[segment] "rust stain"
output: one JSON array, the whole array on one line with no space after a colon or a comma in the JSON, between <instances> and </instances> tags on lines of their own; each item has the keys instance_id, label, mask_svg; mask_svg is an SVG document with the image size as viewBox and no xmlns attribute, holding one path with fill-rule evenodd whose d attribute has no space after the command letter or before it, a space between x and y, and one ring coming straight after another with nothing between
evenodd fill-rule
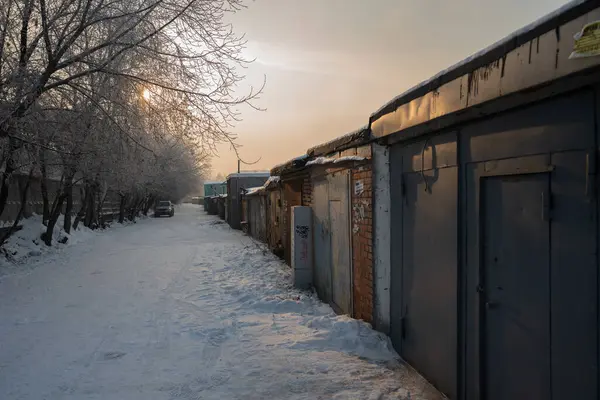
<instances>
[{"instance_id":1,"label":"rust stain","mask_svg":"<svg viewBox=\"0 0 600 400\"><path fill-rule=\"evenodd\" d=\"M501 76L501 78L503 78L505 74L506 61L507 55L505 54L502 58Z\"/></svg>"},{"instance_id":2,"label":"rust stain","mask_svg":"<svg viewBox=\"0 0 600 400\"><path fill-rule=\"evenodd\" d=\"M430 117L433 117L437 115L436 110L437 112L437 105L440 94L438 89L435 89L432 94L431 107L430 113Z\"/></svg>"},{"instance_id":3,"label":"rust stain","mask_svg":"<svg viewBox=\"0 0 600 400\"><path fill-rule=\"evenodd\" d=\"M504 70L505 57L501 58L483 67L481 67L472 72L468 76L468 96L475 96L478 94L479 84L480 81L487 81L491 77L493 72L498 69Z\"/></svg>"},{"instance_id":4,"label":"rust stain","mask_svg":"<svg viewBox=\"0 0 600 400\"><path fill-rule=\"evenodd\" d=\"M467 96L470 97L474 90L473 91L474 82L473 84L474 78L474 72L469 72L468 77L468 83L467 92Z\"/></svg>"}]
</instances>

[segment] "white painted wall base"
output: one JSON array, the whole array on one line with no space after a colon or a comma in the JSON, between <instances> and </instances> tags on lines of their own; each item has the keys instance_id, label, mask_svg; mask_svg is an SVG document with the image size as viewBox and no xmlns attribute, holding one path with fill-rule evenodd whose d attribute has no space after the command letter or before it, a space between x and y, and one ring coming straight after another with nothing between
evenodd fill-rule
<instances>
[{"instance_id":1,"label":"white painted wall base","mask_svg":"<svg viewBox=\"0 0 600 400\"><path fill-rule=\"evenodd\" d=\"M294 206L291 213L292 214L291 263L293 274L294 286L301 289L307 289L311 287L313 282L312 270L313 254L313 247L312 210L310 207Z\"/></svg>"},{"instance_id":2,"label":"white painted wall base","mask_svg":"<svg viewBox=\"0 0 600 400\"><path fill-rule=\"evenodd\" d=\"M391 207L389 155L389 147L373 144L373 167L374 213L373 217L374 243L373 253L374 257L374 283L374 327L380 331L389 334L390 324L390 286L391 276L390 272L391 264Z\"/></svg>"}]
</instances>

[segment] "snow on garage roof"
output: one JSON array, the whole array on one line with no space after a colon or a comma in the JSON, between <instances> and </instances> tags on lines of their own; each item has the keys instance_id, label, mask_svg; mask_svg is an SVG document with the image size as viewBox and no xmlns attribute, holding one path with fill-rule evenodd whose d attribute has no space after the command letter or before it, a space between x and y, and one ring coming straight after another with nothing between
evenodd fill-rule
<instances>
[{"instance_id":1,"label":"snow on garage roof","mask_svg":"<svg viewBox=\"0 0 600 400\"><path fill-rule=\"evenodd\" d=\"M254 172L243 172L228 174L227 179L233 178L250 177L269 177L270 173L267 171L258 171Z\"/></svg>"},{"instance_id":2,"label":"snow on garage roof","mask_svg":"<svg viewBox=\"0 0 600 400\"><path fill-rule=\"evenodd\" d=\"M270 176L268 179L262 186L249 188L245 189L246 193L245 192L246 196L250 196L258 194L261 194L266 192L266 190L280 182L280 177L278 176Z\"/></svg>"},{"instance_id":3,"label":"snow on garage roof","mask_svg":"<svg viewBox=\"0 0 600 400\"><path fill-rule=\"evenodd\" d=\"M302 155L294 158L283 163L278 164L272 168L270 172L272 176L279 176L287 172L304 167L305 164L309 157L306 153Z\"/></svg>"},{"instance_id":4,"label":"snow on garage roof","mask_svg":"<svg viewBox=\"0 0 600 400\"><path fill-rule=\"evenodd\" d=\"M333 139L329 141L310 148L307 152L310 156L319 156L329 154L338 151L342 151L352 147L363 145L368 142L370 135L370 131L369 126L363 126L363 127Z\"/></svg>"},{"instance_id":5,"label":"snow on garage roof","mask_svg":"<svg viewBox=\"0 0 600 400\"><path fill-rule=\"evenodd\" d=\"M470 56L404 92L386 103L371 115L370 120L372 122L393 111L401 105L417 98L465 74L467 70L472 70L486 65L512 50L541 34L551 30L587 11L597 7L597 2L588 0L573 0L558 9L548 14L518 30L488 47Z\"/></svg>"}]
</instances>

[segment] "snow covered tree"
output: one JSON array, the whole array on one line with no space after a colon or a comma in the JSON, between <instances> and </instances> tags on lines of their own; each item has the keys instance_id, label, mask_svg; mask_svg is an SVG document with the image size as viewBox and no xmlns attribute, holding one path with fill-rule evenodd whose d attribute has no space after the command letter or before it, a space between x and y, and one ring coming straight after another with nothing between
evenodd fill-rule
<instances>
[{"instance_id":1,"label":"snow covered tree","mask_svg":"<svg viewBox=\"0 0 600 400\"><path fill-rule=\"evenodd\" d=\"M241 55L244 43L224 21L224 14L242 8L242 0L113 0L0 0L0 177L0 214L8 197L11 174L19 172L39 176L44 205L45 243L52 244L52 233L61 213L65 213L64 230L71 232L71 214L76 213L74 228L81 222L91 227L101 224L102 205L109 191L117 193L121 201L119 219L123 222L126 212L132 219L140 212L146 212L153 199L160 197L178 200L197 187L208 168L209 156L219 142L235 143L229 129L238 118L237 105L251 104L260 92L251 90L246 96L237 97L233 90L243 78L236 70L248 62ZM84 191L84 199L79 210L73 210L73 190ZM50 179L61 183L54 192L49 190ZM29 170L19 160L28 159Z\"/></svg>"}]
</instances>

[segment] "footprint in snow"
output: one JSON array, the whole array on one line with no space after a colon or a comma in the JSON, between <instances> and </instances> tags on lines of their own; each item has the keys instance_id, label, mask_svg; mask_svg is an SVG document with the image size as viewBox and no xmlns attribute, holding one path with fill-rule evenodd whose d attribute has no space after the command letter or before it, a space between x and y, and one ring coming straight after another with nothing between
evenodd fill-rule
<instances>
[{"instance_id":1,"label":"footprint in snow","mask_svg":"<svg viewBox=\"0 0 600 400\"><path fill-rule=\"evenodd\" d=\"M127 354L123 352L107 352L103 354L103 359L106 360L113 360L121 358Z\"/></svg>"}]
</instances>

